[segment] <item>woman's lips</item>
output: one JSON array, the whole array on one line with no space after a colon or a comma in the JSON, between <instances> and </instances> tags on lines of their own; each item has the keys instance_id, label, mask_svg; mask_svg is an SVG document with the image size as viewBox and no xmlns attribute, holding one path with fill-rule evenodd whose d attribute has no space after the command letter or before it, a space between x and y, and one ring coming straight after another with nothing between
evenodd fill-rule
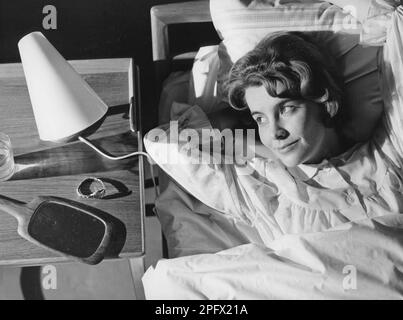
<instances>
[{"instance_id":1,"label":"woman's lips","mask_svg":"<svg viewBox=\"0 0 403 320\"><path fill-rule=\"evenodd\" d=\"M286 153L290 151L296 146L299 141L299 139L295 141L285 145L278 148L276 148L276 151L280 153Z\"/></svg>"}]
</instances>

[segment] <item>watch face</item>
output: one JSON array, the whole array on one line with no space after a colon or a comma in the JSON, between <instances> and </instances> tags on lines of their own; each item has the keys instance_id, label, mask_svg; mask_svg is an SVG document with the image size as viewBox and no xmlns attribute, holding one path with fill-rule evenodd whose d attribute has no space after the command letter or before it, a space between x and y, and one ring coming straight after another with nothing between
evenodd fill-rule
<instances>
[{"instance_id":1,"label":"watch face","mask_svg":"<svg viewBox=\"0 0 403 320\"><path fill-rule=\"evenodd\" d=\"M31 218L28 227L28 234L34 239L45 246L63 253L80 258L87 258L93 255L100 246L105 235L106 231L106 226L103 221L84 210L62 203L51 201L47 201L38 206Z\"/></svg>"}]
</instances>

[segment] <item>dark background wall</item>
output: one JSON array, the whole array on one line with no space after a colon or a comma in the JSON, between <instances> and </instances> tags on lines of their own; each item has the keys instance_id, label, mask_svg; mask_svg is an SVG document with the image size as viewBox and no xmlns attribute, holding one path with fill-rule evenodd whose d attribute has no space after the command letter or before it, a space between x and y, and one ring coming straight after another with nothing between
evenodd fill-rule
<instances>
[{"instance_id":1,"label":"dark background wall","mask_svg":"<svg viewBox=\"0 0 403 320\"><path fill-rule=\"evenodd\" d=\"M135 62L141 67L141 80L143 107L143 128L148 131L155 123L156 95L153 89L154 83L154 72L152 58L150 19L150 9L153 5L180 2L180 0L37 0L0 0L0 63L20 62L17 45L18 40L24 35L33 31L41 31L60 52L67 59L83 59L133 57ZM181 43L175 48L178 52L184 49L190 49L198 46L200 39L202 44L213 43L218 39L211 24L197 24L189 28L185 26L171 28L170 33L177 43ZM57 30L44 30L42 26L43 19L46 15L42 13L44 5L54 5L57 10Z\"/></svg>"}]
</instances>

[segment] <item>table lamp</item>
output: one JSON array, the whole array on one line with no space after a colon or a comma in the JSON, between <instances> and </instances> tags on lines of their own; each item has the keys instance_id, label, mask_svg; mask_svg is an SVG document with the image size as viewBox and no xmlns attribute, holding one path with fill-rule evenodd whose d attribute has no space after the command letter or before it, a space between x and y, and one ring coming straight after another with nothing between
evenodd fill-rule
<instances>
[{"instance_id":1,"label":"table lamp","mask_svg":"<svg viewBox=\"0 0 403 320\"><path fill-rule=\"evenodd\" d=\"M103 102L93 90L40 32L33 32L23 37L18 44L19 50L36 123L40 139L46 141L64 141L78 134L102 119L108 110L108 106Z\"/></svg>"},{"instance_id":2,"label":"table lamp","mask_svg":"<svg viewBox=\"0 0 403 320\"><path fill-rule=\"evenodd\" d=\"M83 136L84 132L91 127L96 127L98 122L106 115L108 107L95 92L40 32L34 32L25 36L19 41L18 46L33 110L34 115L40 139L46 141L62 142L77 138L84 143L109 160L121 160L135 156L146 156L149 162L152 177L157 197L159 193L154 179L153 166L153 160L146 152L140 151L120 156L113 156L99 149ZM135 132L133 114L133 99L132 97L129 112L130 130Z\"/></svg>"},{"instance_id":3,"label":"table lamp","mask_svg":"<svg viewBox=\"0 0 403 320\"><path fill-rule=\"evenodd\" d=\"M111 160L122 160L132 156L143 155L150 159L147 153L137 152L121 156L113 156L103 152L82 136L83 132L103 118L106 114L108 107L95 92L40 32L32 32L21 39L18 44L20 54L31 102L40 140L58 142L71 140L77 138L105 157ZM133 103L131 103L129 113L132 132L134 131L133 122Z\"/></svg>"}]
</instances>

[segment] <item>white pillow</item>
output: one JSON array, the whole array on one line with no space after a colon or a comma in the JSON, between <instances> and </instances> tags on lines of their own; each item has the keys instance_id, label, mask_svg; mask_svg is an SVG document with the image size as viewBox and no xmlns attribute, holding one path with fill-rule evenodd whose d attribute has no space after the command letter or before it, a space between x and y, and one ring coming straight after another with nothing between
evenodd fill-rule
<instances>
[{"instance_id":1,"label":"white pillow","mask_svg":"<svg viewBox=\"0 0 403 320\"><path fill-rule=\"evenodd\" d=\"M197 105L202 108L204 112L209 113L215 111L218 104L221 100L217 93L217 75L220 63L218 53L218 45L213 46L206 46L200 48L195 58L190 76L188 100L188 104L193 105Z\"/></svg>"},{"instance_id":2,"label":"white pillow","mask_svg":"<svg viewBox=\"0 0 403 320\"><path fill-rule=\"evenodd\" d=\"M329 31L353 34L360 34L361 25L349 12L341 10L338 6L326 2L315 0L302 1L294 0L223 0L210 0L210 9L213 23L218 33L223 40L224 45L232 62L236 61L256 46L256 44L268 34L278 31Z\"/></svg>"}]
</instances>

